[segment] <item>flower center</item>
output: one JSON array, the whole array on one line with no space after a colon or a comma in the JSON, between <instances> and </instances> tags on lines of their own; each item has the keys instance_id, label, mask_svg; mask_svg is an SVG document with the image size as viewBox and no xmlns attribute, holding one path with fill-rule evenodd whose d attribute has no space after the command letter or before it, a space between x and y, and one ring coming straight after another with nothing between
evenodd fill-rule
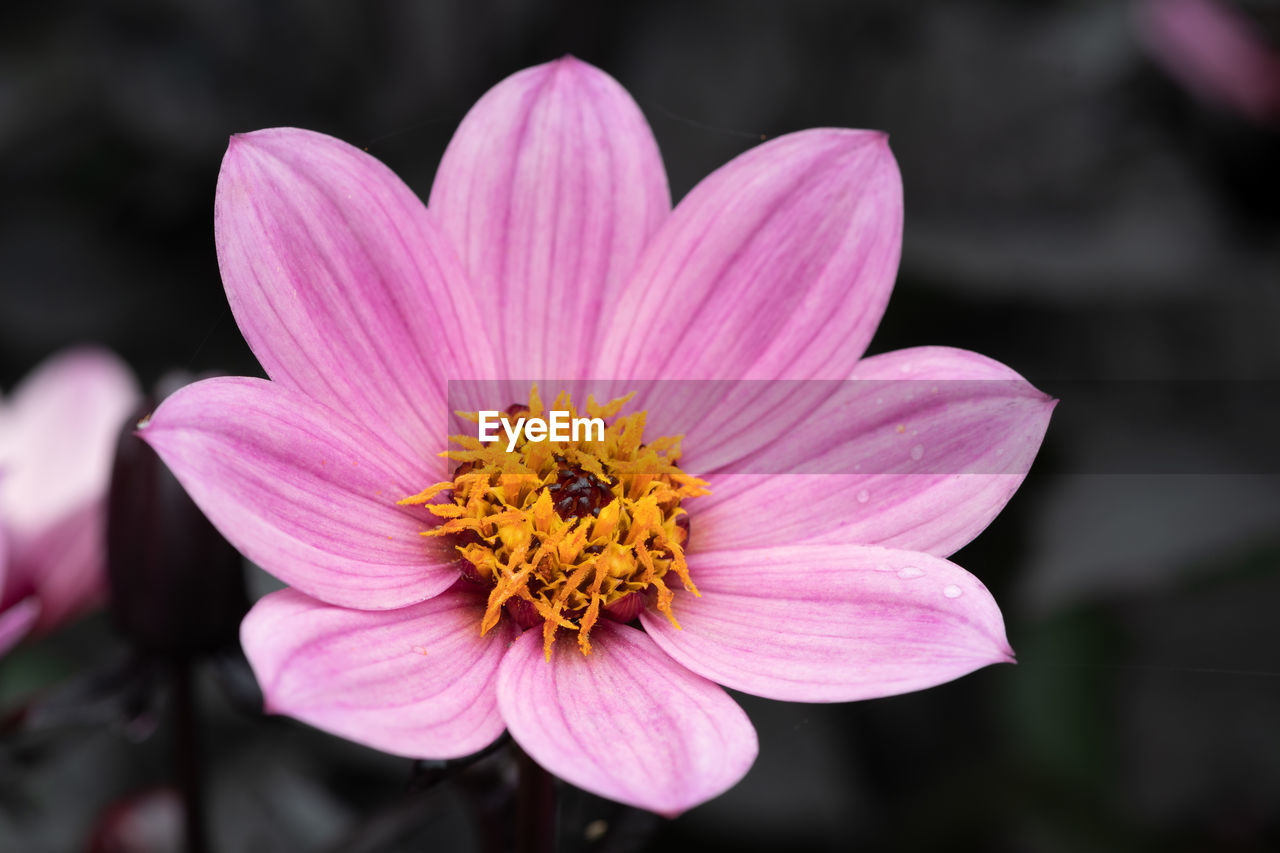
<instances>
[{"instance_id":1,"label":"flower center","mask_svg":"<svg viewBox=\"0 0 1280 853\"><path fill-rule=\"evenodd\" d=\"M484 444L474 434L450 437L461 448L441 454L458 463L452 477L398 503L424 506L442 522L422 535L446 538L458 552L462 577L490 588L481 634L497 625L504 613L525 629L541 623L547 660L559 629L575 632L582 654L590 654L589 633L600 617L629 622L645 607L654 606L679 627L671 611L674 590L681 587L697 595L683 554L690 528L683 500L708 493L707 484L679 469L679 436L644 441L645 411L617 417L630 395L602 406L588 399L587 416L607 421L603 434L566 441L530 441L522 431L510 453L505 440ZM508 408L505 418L542 418L545 410L534 386L527 404ZM560 394L552 408L577 416L567 393ZM467 417L479 423L478 413Z\"/></svg>"}]
</instances>

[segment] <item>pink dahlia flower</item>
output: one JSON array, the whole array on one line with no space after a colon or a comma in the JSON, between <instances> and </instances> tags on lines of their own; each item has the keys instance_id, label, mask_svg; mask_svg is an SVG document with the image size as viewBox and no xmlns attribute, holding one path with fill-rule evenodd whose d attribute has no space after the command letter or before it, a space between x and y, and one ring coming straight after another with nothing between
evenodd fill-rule
<instances>
[{"instance_id":1,"label":"pink dahlia flower","mask_svg":"<svg viewBox=\"0 0 1280 853\"><path fill-rule=\"evenodd\" d=\"M223 279L237 323L271 380L226 377L193 384L169 397L141 431L228 540L291 587L261 599L242 623L242 640L271 710L393 754L441 759L472 754L507 730L545 768L588 791L670 815L724 792L748 771L758 747L749 719L720 685L775 699L824 702L886 696L938 684L1011 656L998 608L980 581L944 558L987 526L1020 483L1042 439L1053 403L999 363L969 352L931 346L861 359L889 297L899 257L902 219L901 179L883 133L823 128L779 137L740 156L703 181L673 211L656 143L636 104L611 77L569 57L517 73L486 94L465 118L445 153L426 207L383 163L320 133L276 128L233 138L219 174L214 227ZM714 435L651 416L644 429L662 435L686 432L678 467L673 443L627 435L557 455L526 453L534 486L513 486L475 453L454 469L442 458L448 426L447 379L584 379L924 379L929 394L868 382L883 396L855 408L813 413L798 427L794 411L763 408L752 416L812 433L814 457L838 445L853 458L901 457L903 465L823 476L732 472ZM624 495L604 473L640 452L664 453L660 474Z\"/></svg>"},{"instance_id":2,"label":"pink dahlia flower","mask_svg":"<svg viewBox=\"0 0 1280 853\"><path fill-rule=\"evenodd\" d=\"M0 653L6 651L31 631L45 631L79 614L102 597L104 588L106 495L117 436L140 395L131 371L111 353L91 348L60 353L43 363L16 388L8 400L0 401Z\"/></svg>"}]
</instances>

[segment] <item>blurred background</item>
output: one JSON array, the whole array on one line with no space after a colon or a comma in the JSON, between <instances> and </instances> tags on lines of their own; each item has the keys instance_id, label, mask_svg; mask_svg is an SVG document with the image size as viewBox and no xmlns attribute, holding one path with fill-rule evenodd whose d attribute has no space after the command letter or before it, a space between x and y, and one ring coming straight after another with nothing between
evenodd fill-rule
<instances>
[{"instance_id":1,"label":"blurred background","mask_svg":"<svg viewBox=\"0 0 1280 853\"><path fill-rule=\"evenodd\" d=\"M566 790L560 814L564 849L1262 851L1280 846L1280 352L1280 3L1091 0L660 2L632 5L522 0L332 3L303 0L103 0L8 7L0 48L0 379L6 391L44 357L69 344L98 341L123 355L148 388L169 370L259 373L227 310L214 255L211 213L216 175L229 133L285 124L327 132L370 150L424 197L451 132L476 98L512 71L571 52L616 76L652 123L678 200L700 178L765 137L819 125L887 129L902 170L907 208L902 274L871 352L929 343L968 347L1003 361L1061 400L1032 475L997 522L953 559L982 578L1001 604L1019 660L919 694L856 704L813 706L740 698L761 733L760 760L731 792L669 823ZM0 659L0 714L55 695L43 724L0 746L0 850L170 850L179 816L172 788L170 706L183 699L129 668L130 652L109 617L99 613ZM198 667L192 697L203 720L211 846L218 851L465 850L483 842L484 822L511 818L484 795L508 773L498 754L436 786L437 769L387 757L278 718L256 718L251 677L231 653Z\"/></svg>"}]
</instances>

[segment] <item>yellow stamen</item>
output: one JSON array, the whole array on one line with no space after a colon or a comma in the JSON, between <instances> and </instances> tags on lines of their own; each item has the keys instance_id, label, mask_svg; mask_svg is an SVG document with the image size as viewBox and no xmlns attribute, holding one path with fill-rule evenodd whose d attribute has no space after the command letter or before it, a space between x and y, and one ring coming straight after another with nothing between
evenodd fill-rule
<instances>
[{"instance_id":1,"label":"yellow stamen","mask_svg":"<svg viewBox=\"0 0 1280 853\"><path fill-rule=\"evenodd\" d=\"M400 505L420 505L441 522L422 535L453 537L456 551L475 568L466 577L492 584L480 627L482 635L498 624L508 607L515 607L527 625L529 608L543 620L544 653L549 660L559 629L575 631L581 653L591 654L590 632L611 604L639 592L678 628L672 609L676 589L699 595L689 575L684 553L683 500L708 493L707 484L679 469L680 436L644 439L645 411L620 415L630 395L602 405L588 397L587 415L609 420L601 440L559 441L529 442L522 433L513 452L506 452L506 442L482 443L473 435L450 437L458 448L442 454L457 465L453 478L401 500ZM527 417L541 417L546 410L535 386L527 404ZM558 394L551 409L578 417L567 392ZM478 414L461 413L468 421L478 422Z\"/></svg>"}]
</instances>

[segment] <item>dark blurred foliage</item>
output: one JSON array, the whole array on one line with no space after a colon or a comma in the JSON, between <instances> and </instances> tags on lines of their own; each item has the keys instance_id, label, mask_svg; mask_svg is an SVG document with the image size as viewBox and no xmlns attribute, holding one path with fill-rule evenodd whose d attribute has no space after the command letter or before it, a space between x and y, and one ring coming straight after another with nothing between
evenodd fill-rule
<instances>
[{"instance_id":1,"label":"dark blurred foliage","mask_svg":"<svg viewBox=\"0 0 1280 853\"><path fill-rule=\"evenodd\" d=\"M507 73L569 51L603 67L630 89L654 127L678 199L702 176L766 136L819 125L886 128L903 171L908 209L901 278L873 350L930 343L970 347L1004 361L1062 400L1037 467L1005 513L956 559L993 588L1020 660L920 694L851 705L811 706L742 699L761 734L761 759L737 789L671 823L567 790L559 812L566 849L832 850L1251 851L1280 848L1280 632L1273 614L1280 597L1280 477L1250 424L1277 411L1266 381L1280 379L1280 152L1277 133L1187 95L1141 52L1128 5L1112 0L943 2L658 2L630 5L520 0L343 3L174 0L104 0L7 7L0 45L0 377L5 389L43 356L72 341L98 340L122 352L148 385L169 368L257 373L226 307L213 254L211 212L216 173L228 133L284 124L319 129L370 149L425 197L440 153L466 108ZM510 759L502 750L447 778L275 718L263 720L225 697L252 693L241 668L205 669L194 694L204 719L210 818L216 850L465 850L510 819ZM3 753L0 769L0 850L66 851L124 831L173 833L167 722L142 710L151 727L62 721L63 735ZM103 616L19 650L0 663L0 698L7 704L118 658L123 644ZM1232 383L1231 405L1193 408L1167 379ZM1122 380L1145 384L1152 406L1115 408L1087 389ZM1238 5L1277 35L1275 6L1255 1Z\"/></svg>"}]
</instances>

